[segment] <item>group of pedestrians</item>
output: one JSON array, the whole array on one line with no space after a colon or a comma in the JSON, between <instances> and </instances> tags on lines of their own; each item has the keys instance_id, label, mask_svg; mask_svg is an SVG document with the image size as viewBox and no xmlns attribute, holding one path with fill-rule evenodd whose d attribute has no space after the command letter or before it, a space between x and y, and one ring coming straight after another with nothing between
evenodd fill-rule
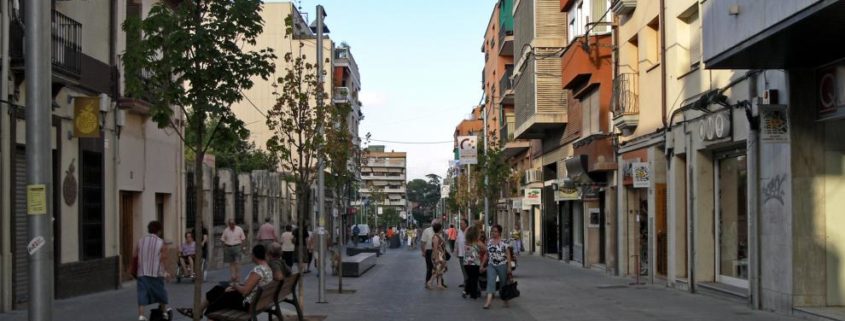
<instances>
[{"instance_id":1,"label":"group of pedestrians","mask_svg":"<svg viewBox=\"0 0 845 321\"><path fill-rule=\"evenodd\" d=\"M512 248L508 241L502 238L502 227L497 224L491 227L489 240L486 237L481 222L470 227L464 218L457 229L452 224L444 234L442 225L439 220L435 219L430 226L423 231L420 242L421 254L425 258L426 268L425 289L448 288L443 277L448 268L448 264L451 254L446 245L448 243L452 253L457 254L463 277L463 283L458 287L464 287L462 297L475 299L480 298L482 288L486 294L486 298L483 308L489 310L497 289L510 283L513 279L512 271L515 260L513 254L516 249ZM504 306L508 307L508 300L503 300Z\"/></svg>"},{"instance_id":2,"label":"group of pedestrians","mask_svg":"<svg viewBox=\"0 0 845 321\"><path fill-rule=\"evenodd\" d=\"M245 310L253 302L255 290L275 279L280 280L291 273L297 248L298 231L289 225L285 226L285 232L278 236L276 228L268 217L256 234L256 243L251 252L252 260L255 265L244 281L240 283L240 266L242 253L246 250L246 235L242 228L230 219L220 238L223 248L223 262L229 265L230 277L225 286L217 286L206 294L206 299L203 304L203 313L207 314L222 309L240 309ZM138 320L143 321L147 320L144 309L146 305L159 304L158 309L154 309L152 313L155 319L169 320L172 314L171 309L167 306L169 302L164 282L172 277L166 268L171 260L176 259L186 277L195 278L195 264L194 257L198 248L193 231L185 232L185 242L178 247L178 258L172 258L162 234L162 222L152 220L147 226L147 234L140 238L134 249L132 261L127 272L137 280ZM306 249L303 253L304 273L309 273L313 256L314 242L308 231L302 231ZM203 229L201 243L203 261L208 257L208 231ZM190 316L194 314L191 309L176 309L181 313Z\"/></svg>"}]
</instances>

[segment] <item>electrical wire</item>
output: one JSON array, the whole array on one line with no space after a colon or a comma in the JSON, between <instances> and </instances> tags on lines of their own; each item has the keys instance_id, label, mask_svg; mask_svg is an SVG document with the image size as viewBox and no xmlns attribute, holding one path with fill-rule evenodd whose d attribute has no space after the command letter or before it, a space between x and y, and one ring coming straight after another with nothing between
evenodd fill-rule
<instances>
[{"instance_id":1,"label":"electrical wire","mask_svg":"<svg viewBox=\"0 0 845 321\"><path fill-rule=\"evenodd\" d=\"M436 141L424 142L420 141L416 142L404 141L392 141L384 140L372 139L372 138L369 140L376 142L386 143L401 144L422 145L446 144L454 144L454 140L444 141Z\"/></svg>"}]
</instances>

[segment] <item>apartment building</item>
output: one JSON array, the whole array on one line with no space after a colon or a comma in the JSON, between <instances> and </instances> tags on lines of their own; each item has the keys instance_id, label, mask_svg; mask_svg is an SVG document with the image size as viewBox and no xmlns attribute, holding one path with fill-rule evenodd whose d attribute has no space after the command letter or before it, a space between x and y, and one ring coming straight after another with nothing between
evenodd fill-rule
<instances>
[{"instance_id":1,"label":"apartment building","mask_svg":"<svg viewBox=\"0 0 845 321\"><path fill-rule=\"evenodd\" d=\"M562 144L561 139L568 120L567 107L569 98L561 83L561 53L567 44L566 33L566 14L561 11L560 0L522 0L514 2L514 59L515 63L513 79L515 124L514 137L518 139L535 139L540 141L535 144L540 148L531 149L531 168L524 174L523 191L527 188L542 188L542 204L529 206L520 216L528 217L528 226L523 226L523 230L530 230L533 238L528 248L542 254L557 255L560 251L554 230L557 208L552 193L552 181L563 177L563 160L573 154L571 145Z\"/></svg>"},{"instance_id":2,"label":"apartment building","mask_svg":"<svg viewBox=\"0 0 845 321\"><path fill-rule=\"evenodd\" d=\"M615 238L615 191L614 176L617 168L613 147L613 127L610 120L610 112L613 85L612 80L613 54L612 49L610 0L573 0L561 2L561 10L567 13L568 45L562 53L562 84L570 98L567 110L569 120L560 143L572 146L572 155L564 160L566 177L557 180L552 192L558 209L556 224L549 233L557 236L558 246L560 259L576 262L586 267L614 271L616 254L613 250Z\"/></svg>"},{"instance_id":3,"label":"apartment building","mask_svg":"<svg viewBox=\"0 0 845 321\"><path fill-rule=\"evenodd\" d=\"M405 152L386 151L384 145L372 145L367 147L365 164L361 166L361 175L362 183L358 191L360 198L368 200L368 204L377 210L373 212L378 215L388 208L393 208L399 213L406 211L408 203L407 196L407 156ZM360 201L355 205L361 205Z\"/></svg>"},{"instance_id":4,"label":"apartment building","mask_svg":"<svg viewBox=\"0 0 845 321\"><path fill-rule=\"evenodd\" d=\"M752 115L746 151L747 193L742 200L747 204L749 250L747 256L748 293L753 307L817 318L842 319L845 302L845 264L842 259L845 255L845 222L839 214L844 206L840 190L845 177L842 170L845 127L842 119L845 93L845 51L839 46L827 46L819 50L807 50L809 44L835 43L845 32L841 19L845 12L845 4L840 1L731 1L713 0L700 5L702 28L702 60L706 68L720 71L749 69L753 71L741 73L752 84L748 90L748 101L738 108L741 114L747 108ZM734 268L721 259L717 267ZM728 237L734 237L729 229Z\"/></svg>"},{"instance_id":5,"label":"apartment building","mask_svg":"<svg viewBox=\"0 0 845 321\"><path fill-rule=\"evenodd\" d=\"M516 153L520 149L527 150L528 142L514 139L514 95L511 78L513 71L513 0L500 0L494 6L484 36L482 51L485 55L485 62L482 77L482 89L484 90L483 115L486 119L484 132L491 150L497 149L504 150L509 153ZM517 193L508 186L504 186L503 190L506 194L500 196L498 204L490 204L493 222L500 224L509 232L515 219L510 213L509 199Z\"/></svg>"},{"instance_id":6,"label":"apartment building","mask_svg":"<svg viewBox=\"0 0 845 321\"><path fill-rule=\"evenodd\" d=\"M51 10L53 114L52 119L53 149L52 181L53 237L48 248L54 255L55 297L63 298L117 288L126 277L119 271L125 271L132 256L133 244L142 236L149 221L158 220L164 222L164 239L178 240L185 228L181 225L184 210L184 174L183 145L179 137L181 115L176 111L176 128L161 129L149 120L149 106L142 97L129 97L124 91L122 69L118 56L127 49L126 37L120 26L128 15L146 15L154 1L126 2L92 0L55 2ZM23 35L26 25L21 10L24 2L15 2L12 12L2 14L11 20L9 33L0 35L9 39L11 49L2 55L10 59L10 68L1 79L8 79L9 96L1 98L10 112L0 113L0 163L2 167L2 226L0 241L0 311L22 308L28 303L28 237L26 206L26 153L24 109L27 92ZM97 127L75 126L93 118Z\"/></svg>"},{"instance_id":7,"label":"apartment building","mask_svg":"<svg viewBox=\"0 0 845 321\"><path fill-rule=\"evenodd\" d=\"M360 149L361 140L359 136L359 126L363 116L361 109L362 105L358 97L361 87L360 73L350 46L343 41L339 46L334 49L333 72L333 91L332 100L334 104L347 104L351 107L351 111L347 118L348 128L353 140L354 148Z\"/></svg>"}]
</instances>

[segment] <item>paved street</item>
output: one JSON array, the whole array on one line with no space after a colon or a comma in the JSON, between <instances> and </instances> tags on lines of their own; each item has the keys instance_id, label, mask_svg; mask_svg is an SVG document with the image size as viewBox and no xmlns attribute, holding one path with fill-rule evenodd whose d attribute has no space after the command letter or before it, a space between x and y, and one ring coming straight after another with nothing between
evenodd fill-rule
<instances>
[{"instance_id":1,"label":"paved street","mask_svg":"<svg viewBox=\"0 0 845 321\"><path fill-rule=\"evenodd\" d=\"M445 290L426 290L423 286L424 264L418 250L395 249L380 258L378 265L360 278L344 278L344 286L358 290L353 294L328 293L328 304L316 304L316 275L312 273L306 275L306 315L327 316L327 320L493 320L712 320L799 320L796 318L751 310L740 304L703 295L695 295L676 290L653 286L628 287L626 280L606 276L599 272L582 269L539 257L523 257L516 272L522 296L514 301L510 308L503 308L500 302L495 302L491 310L483 310L481 299L475 301L462 299L457 285L460 281L460 272L455 262L451 262L447 283L450 287ZM134 284L123 289L56 302L55 320L135 320L135 299ZM186 306L190 303L192 286L186 283L167 285L174 306ZM26 321L25 310L7 314L0 314L1 321ZM225 278L226 271L211 272L207 287ZM328 280L329 288L337 288L337 278ZM178 315L177 320L188 320Z\"/></svg>"}]
</instances>

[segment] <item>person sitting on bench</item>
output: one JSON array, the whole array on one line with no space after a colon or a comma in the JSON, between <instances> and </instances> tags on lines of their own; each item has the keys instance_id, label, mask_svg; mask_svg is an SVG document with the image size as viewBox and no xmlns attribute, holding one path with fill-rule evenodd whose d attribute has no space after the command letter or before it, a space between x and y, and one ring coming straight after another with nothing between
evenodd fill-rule
<instances>
[{"instance_id":1,"label":"person sitting on bench","mask_svg":"<svg viewBox=\"0 0 845 321\"><path fill-rule=\"evenodd\" d=\"M195 277L194 272L194 257L196 253L196 243L193 236L193 233L189 231L185 233L185 242L181 246L179 264L181 264L182 270L183 271L182 275L189 276L193 279Z\"/></svg>"},{"instance_id":2,"label":"person sitting on bench","mask_svg":"<svg viewBox=\"0 0 845 321\"><path fill-rule=\"evenodd\" d=\"M249 274L244 284L233 283L225 287L221 284L216 286L206 293L206 300L203 301L201 307L202 312L206 315L216 311L225 310L233 310L248 311L248 307L257 300L256 296L256 292L259 287L265 286L273 281L273 274L266 260L266 255L267 251L264 246L259 244L253 247L252 252L253 261L256 265ZM192 319L195 312L190 308L177 308L178 312Z\"/></svg>"}]
</instances>

